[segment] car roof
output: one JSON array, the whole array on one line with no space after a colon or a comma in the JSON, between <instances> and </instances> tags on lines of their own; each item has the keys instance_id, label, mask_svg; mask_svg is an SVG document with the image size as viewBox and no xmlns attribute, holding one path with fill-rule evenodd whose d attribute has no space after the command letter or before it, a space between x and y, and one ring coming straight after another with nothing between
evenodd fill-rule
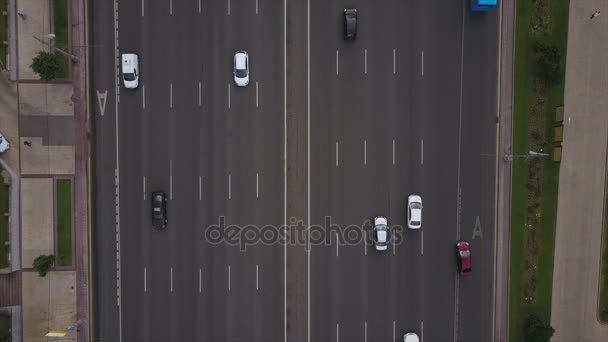
<instances>
[{"instance_id":1,"label":"car roof","mask_svg":"<svg viewBox=\"0 0 608 342\"><path fill-rule=\"evenodd\" d=\"M134 69L134 63L136 56L135 54L123 54L122 57L122 63L123 71L126 72L132 72Z\"/></svg>"},{"instance_id":2,"label":"car roof","mask_svg":"<svg viewBox=\"0 0 608 342\"><path fill-rule=\"evenodd\" d=\"M377 237L379 242L386 242L387 240L388 232L385 230L379 230L377 233Z\"/></svg>"},{"instance_id":3,"label":"car roof","mask_svg":"<svg viewBox=\"0 0 608 342\"><path fill-rule=\"evenodd\" d=\"M411 212L411 220L414 221L418 222L421 221L421 213L422 213L421 209L412 209Z\"/></svg>"},{"instance_id":4,"label":"car roof","mask_svg":"<svg viewBox=\"0 0 608 342\"><path fill-rule=\"evenodd\" d=\"M246 69L246 63L247 55L245 52L239 51L235 54L235 65L237 69Z\"/></svg>"}]
</instances>

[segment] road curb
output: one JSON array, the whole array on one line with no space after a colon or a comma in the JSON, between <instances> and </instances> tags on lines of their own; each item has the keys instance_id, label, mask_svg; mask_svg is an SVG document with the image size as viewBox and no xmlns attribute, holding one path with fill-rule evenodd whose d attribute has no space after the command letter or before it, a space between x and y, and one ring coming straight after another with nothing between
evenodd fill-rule
<instances>
[{"instance_id":1,"label":"road curb","mask_svg":"<svg viewBox=\"0 0 608 342\"><path fill-rule=\"evenodd\" d=\"M514 50L514 39L516 4L516 0L502 0L501 5L500 52L499 77L497 131L497 173L496 192L497 196L496 211L495 269L494 290L494 303L493 340L497 342L505 342L509 340L509 329L510 247L511 209L511 189L512 173L511 162L501 157L512 153L513 88L514 72L513 66Z\"/></svg>"}]
</instances>

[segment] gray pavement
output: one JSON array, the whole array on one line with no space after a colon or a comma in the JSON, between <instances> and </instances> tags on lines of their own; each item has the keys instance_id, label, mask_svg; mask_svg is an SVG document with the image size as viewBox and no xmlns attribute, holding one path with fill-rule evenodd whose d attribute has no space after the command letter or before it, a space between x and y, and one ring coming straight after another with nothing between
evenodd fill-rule
<instances>
[{"instance_id":1,"label":"gray pavement","mask_svg":"<svg viewBox=\"0 0 608 342\"><path fill-rule=\"evenodd\" d=\"M608 121L606 114L608 99L605 95L607 91L608 67L605 62L608 57L608 22L605 17L598 17L592 21L589 16L597 10L608 14L608 5L605 1L587 0L570 2L567 60L566 64L564 114L564 134L559 187L553 281L551 324L555 330L552 342L569 341L599 341L608 340L608 325L598 322L598 293L601 252L606 176Z\"/></svg>"}]
</instances>

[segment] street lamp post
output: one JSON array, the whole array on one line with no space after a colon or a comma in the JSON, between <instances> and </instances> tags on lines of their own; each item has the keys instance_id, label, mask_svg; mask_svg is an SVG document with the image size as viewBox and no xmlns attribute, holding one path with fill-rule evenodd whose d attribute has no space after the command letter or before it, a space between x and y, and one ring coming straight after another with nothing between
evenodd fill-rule
<instances>
[{"instance_id":1,"label":"street lamp post","mask_svg":"<svg viewBox=\"0 0 608 342\"><path fill-rule=\"evenodd\" d=\"M54 53L56 51L65 56L69 58L70 58L73 63L77 63L79 62L79 58L78 57L63 50L59 48L57 48L53 42L55 37L55 34L51 33L42 36L40 37L48 38L50 42L47 42L41 39L35 35L33 35L33 38L42 43L50 47Z\"/></svg>"},{"instance_id":2,"label":"street lamp post","mask_svg":"<svg viewBox=\"0 0 608 342\"><path fill-rule=\"evenodd\" d=\"M540 158L545 157L550 155L547 153L542 152L541 148L541 152L537 152L530 150L527 154L521 155L516 155L508 154L504 155L503 159L506 161L511 161L515 159L525 159Z\"/></svg>"}]
</instances>

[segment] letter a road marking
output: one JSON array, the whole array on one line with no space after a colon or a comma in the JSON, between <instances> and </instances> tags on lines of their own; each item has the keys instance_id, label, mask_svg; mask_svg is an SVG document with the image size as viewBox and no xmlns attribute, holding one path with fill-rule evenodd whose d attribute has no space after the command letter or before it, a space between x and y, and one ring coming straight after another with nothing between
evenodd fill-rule
<instances>
[{"instance_id":1,"label":"letter a road marking","mask_svg":"<svg viewBox=\"0 0 608 342\"><path fill-rule=\"evenodd\" d=\"M472 239L476 239L474 238L478 237L482 239L483 239L483 236L481 228L480 219L478 215L476 218L476 219L472 237Z\"/></svg>"}]
</instances>

